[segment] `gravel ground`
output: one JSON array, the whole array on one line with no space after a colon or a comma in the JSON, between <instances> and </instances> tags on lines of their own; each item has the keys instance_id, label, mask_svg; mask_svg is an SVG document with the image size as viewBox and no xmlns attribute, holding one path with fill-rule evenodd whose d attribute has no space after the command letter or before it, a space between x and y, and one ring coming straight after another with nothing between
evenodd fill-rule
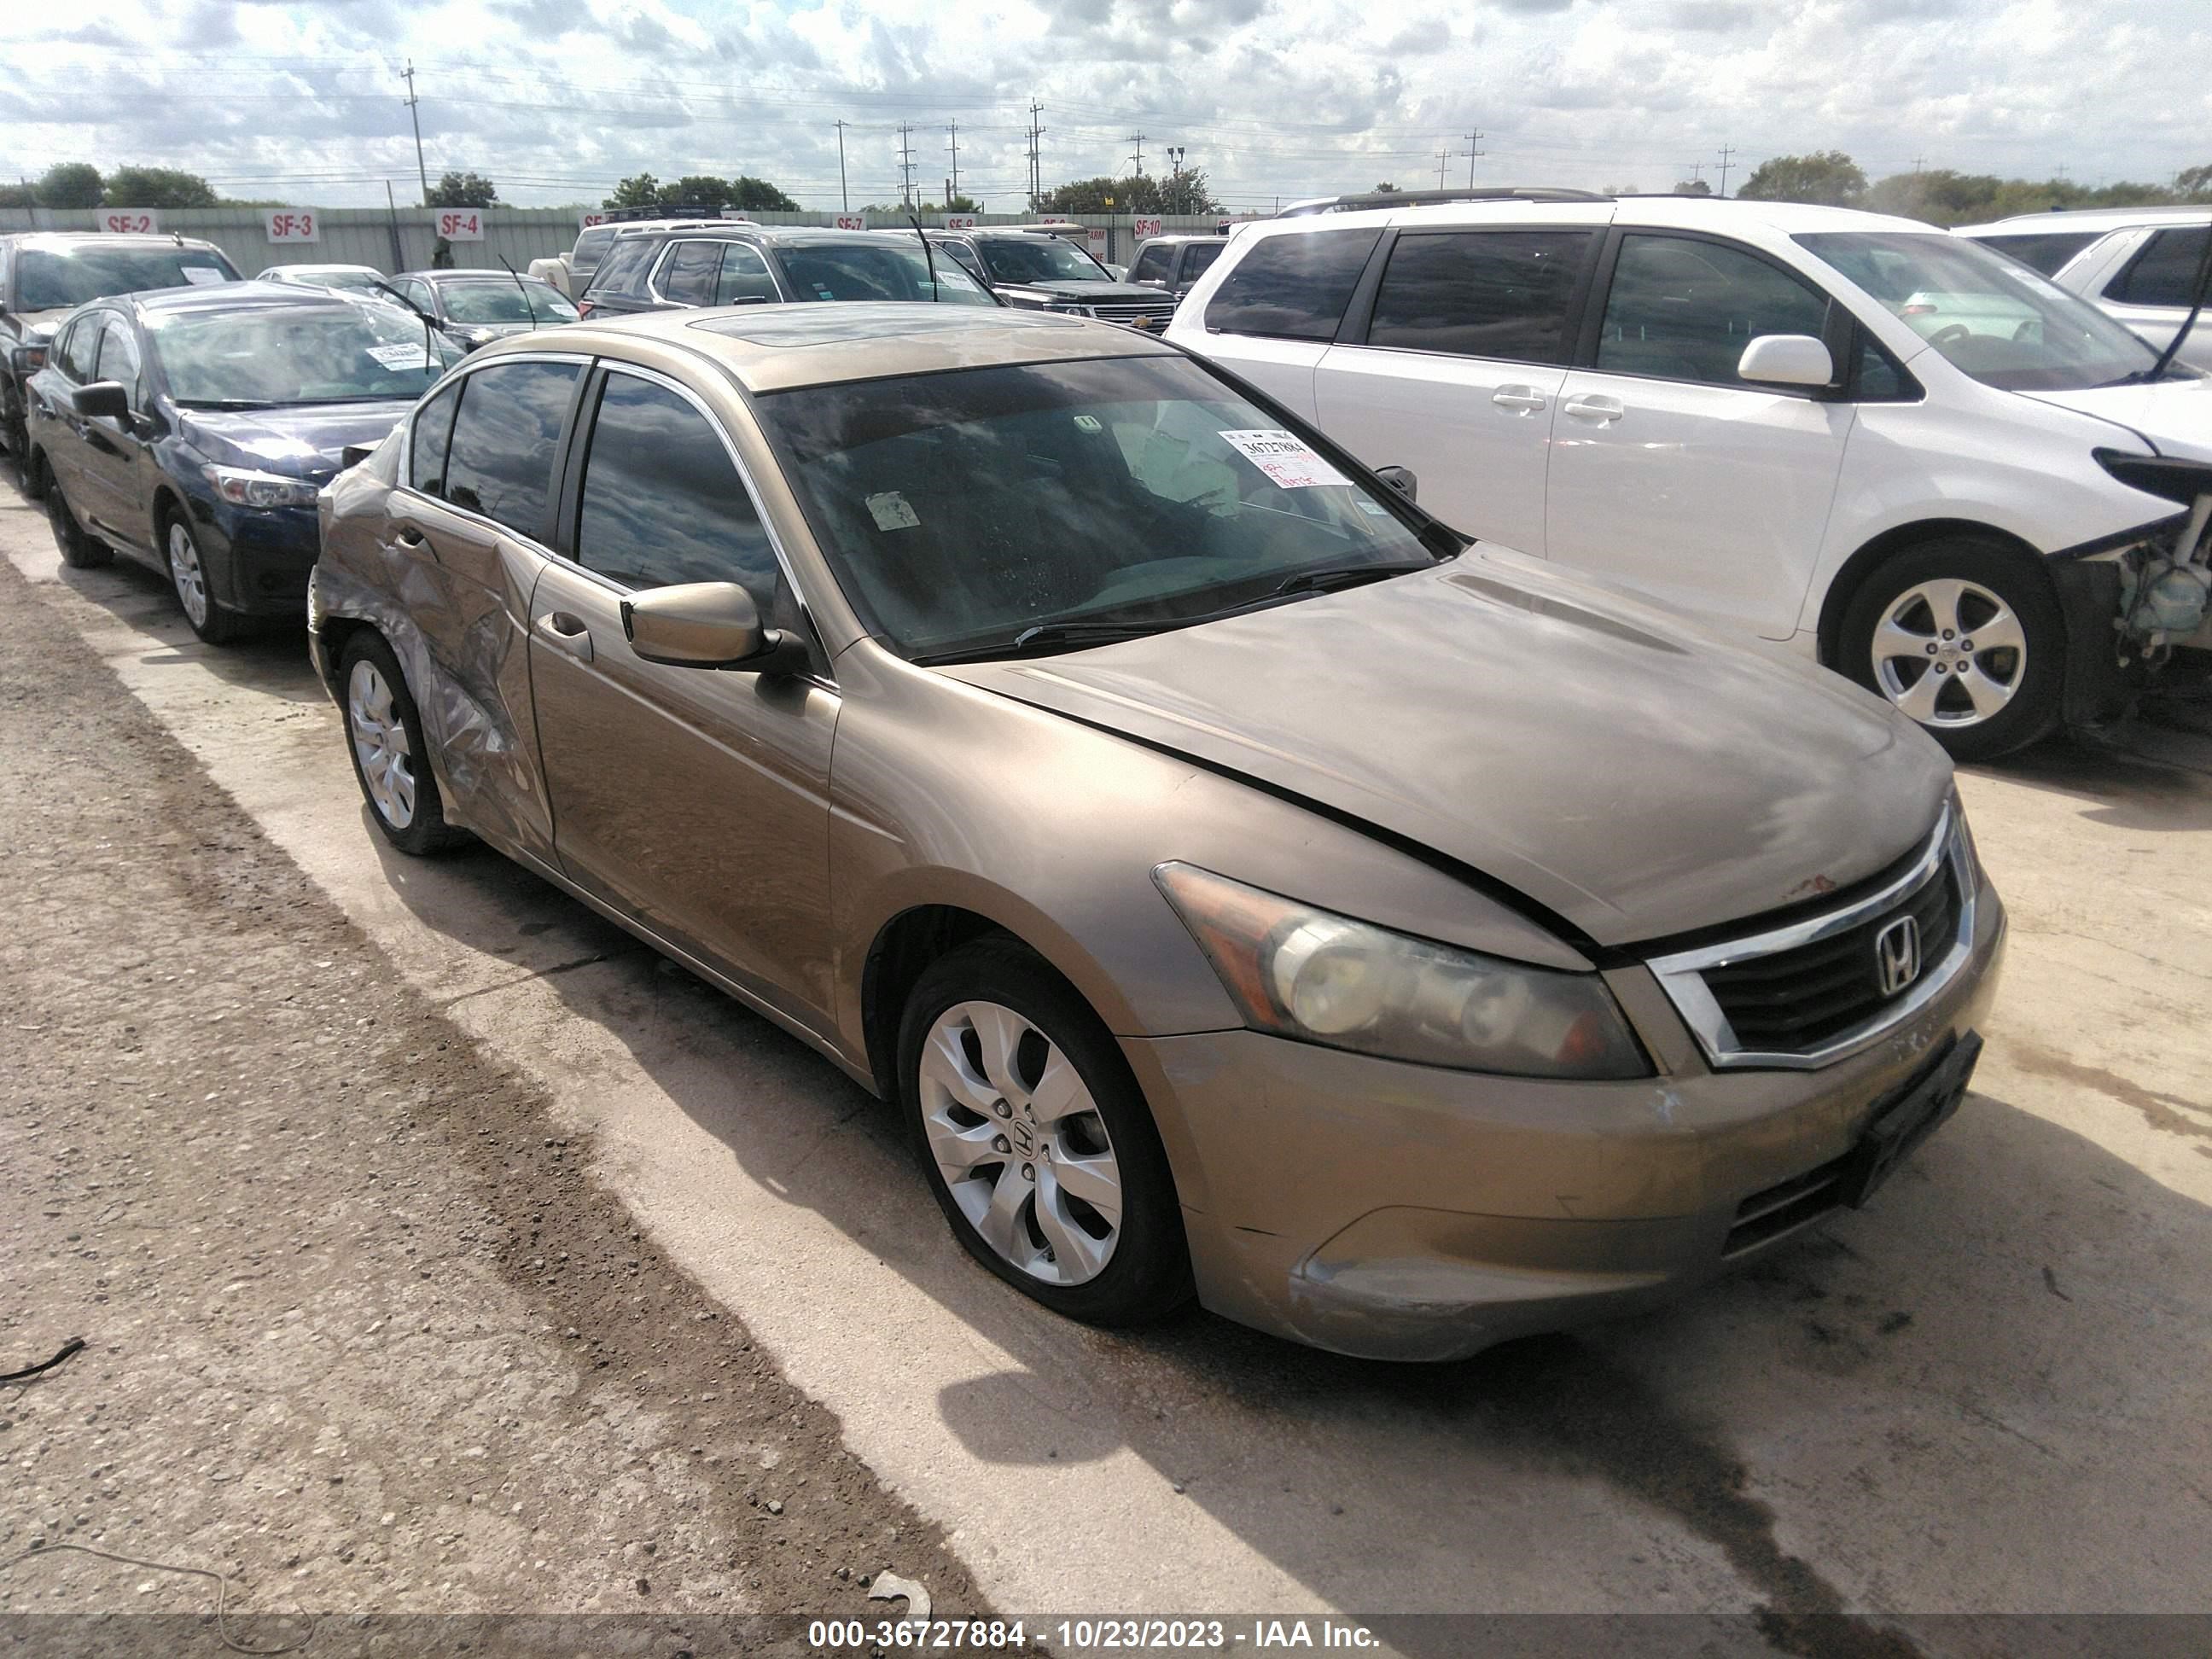
<instances>
[{"instance_id":1,"label":"gravel ground","mask_svg":"<svg viewBox=\"0 0 2212 1659\"><path fill-rule=\"evenodd\" d=\"M584 1170L590 1149L555 1125L537 1088L502 1069L427 1004L150 717L10 568L0 563L0 818L11 828L0 902L0 1372L36 1363L81 1334L85 1348L37 1380L0 1386L0 1613L196 1614L142 1623L165 1651L216 1650L213 1582L53 1550L74 1544L228 1575L232 1634L258 1645L307 1632L270 1613L621 1613L650 1651L682 1652L713 1614L769 1612L884 1618L900 1604L866 1599L866 1579L888 1569L927 1585L939 1613L984 1610L937 1528L889 1494L842 1443L836 1419L794 1389L736 1319L666 1263ZM0 1619L0 1650L86 1650L87 1627L66 1620ZM306 1651L339 1651L350 1621L323 1620Z\"/></svg>"}]
</instances>

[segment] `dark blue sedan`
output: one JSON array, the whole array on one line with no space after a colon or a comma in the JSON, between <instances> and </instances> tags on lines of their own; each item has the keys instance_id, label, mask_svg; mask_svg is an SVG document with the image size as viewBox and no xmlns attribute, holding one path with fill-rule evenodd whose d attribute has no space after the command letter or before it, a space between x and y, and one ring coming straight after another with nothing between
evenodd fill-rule
<instances>
[{"instance_id":1,"label":"dark blue sedan","mask_svg":"<svg viewBox=\"0 0 2212 1659\"><path fill-rule=\"evenodd\" d=\"M27 468L33 493L43 493L64 561L77 568L106 564L118 550L166 574L194 631L213 644L232 638L254 617L303 617L308 575L318 554L317 491L339 471L346 447L379 442L460 353L404 307L312 288L254 283L150 291L105 299L79 308L58 331L45 366L28 382Z\"/></svg>"}]
</instances>

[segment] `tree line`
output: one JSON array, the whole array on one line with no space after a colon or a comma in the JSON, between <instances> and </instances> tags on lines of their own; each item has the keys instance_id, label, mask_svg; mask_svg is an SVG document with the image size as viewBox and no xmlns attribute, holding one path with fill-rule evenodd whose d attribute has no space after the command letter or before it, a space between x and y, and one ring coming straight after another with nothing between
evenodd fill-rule
<instances>
[{"instance_id":1,"label":"tree line","mask_svg":"<svg viewBox=\"0 0 2212 1659\"><path fill-rule=\"evenodd\" d=\"M1831 151L1771 157L1749 175L1737 193L1742 198L1862 208L1948 226L1984 222L2023 214L2096 208L2212 204L2212 164L2187 168L2163 184L2120 181L2093 186L2062 178L2033 180L1936 169L1893 174L1871 182L1847 153ZM1707 194L1710 188L1699 179L1676 185L1676 192Z\"/></svg>"}]
</instances>

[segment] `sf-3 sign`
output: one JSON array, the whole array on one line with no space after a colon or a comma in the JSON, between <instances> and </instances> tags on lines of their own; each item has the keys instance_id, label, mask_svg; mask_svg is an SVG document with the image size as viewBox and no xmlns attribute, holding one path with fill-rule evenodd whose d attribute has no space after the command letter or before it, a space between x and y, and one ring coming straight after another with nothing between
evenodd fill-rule
<instances>
[{"instance_id":1,"label":"sf-3 sign","mask_svg":"<svg viewBox=\"0 0 2212 1659\"><path fill-rule=\"evenodd\" d=\"M319 242L319 217L315 210L306 208L287 208L265 210L264 216L266 239L270 244Z\"/></svg>"}]
</instances>

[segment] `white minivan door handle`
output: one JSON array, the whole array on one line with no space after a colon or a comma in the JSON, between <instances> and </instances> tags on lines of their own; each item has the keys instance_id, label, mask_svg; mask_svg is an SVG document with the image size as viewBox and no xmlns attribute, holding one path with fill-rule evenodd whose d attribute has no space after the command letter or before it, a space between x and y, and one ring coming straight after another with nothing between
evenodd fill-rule
<instances>
[{"instance_id":1,"label":"white minivan door handle","mask_svg":"<svg viewBox=\"0 0 2212 1659\"><path fill-rule=\"evenodd\" d=\"M1537 411L1547 408L1549 400L1533 386L1516 384L1502 386L1493 393L1492 403L1498 406L1523 413Z\"/></svg>"},{"instance_id":2,"label":"white minivan door handle","mask_svg":"<svg viewBox=\"0 0 2212 1659\"><path fill-rule=\"evenodd\" d=\"M1615 398L1597 395L1585 395L1567 401L1561 407L1567 415L1587 421L1608 423L1625 416L1625 405Z\"/></svg>"}]
</instances>

